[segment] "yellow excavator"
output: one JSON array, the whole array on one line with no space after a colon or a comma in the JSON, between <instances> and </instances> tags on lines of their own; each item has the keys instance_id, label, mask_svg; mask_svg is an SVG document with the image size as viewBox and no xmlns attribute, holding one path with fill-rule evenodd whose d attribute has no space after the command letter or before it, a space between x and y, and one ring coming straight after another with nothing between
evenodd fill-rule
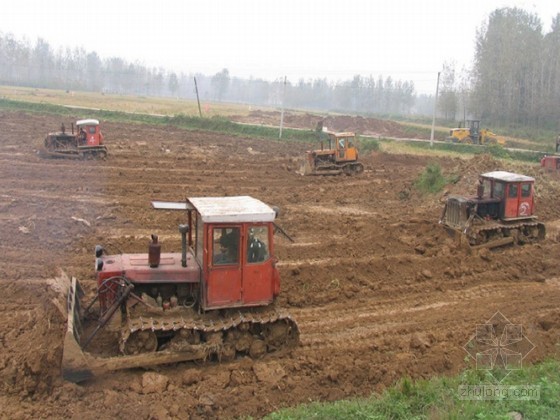
<instances>
[{"instance_id":1,"label":"yellow excavator","mask_svg":"<svg viewBox=\"0 0 560 420\"><path fill-rule=\"evenodd\" d=\"M454 128L450 130L450 133L446 140L453 143L470 144L482 145L497 144L503 146L507 143L505 137L496 134L485 128L481 129L480 126L480 120L467 120L469 127L464 127Z\"/></svg>"}]
</instances>

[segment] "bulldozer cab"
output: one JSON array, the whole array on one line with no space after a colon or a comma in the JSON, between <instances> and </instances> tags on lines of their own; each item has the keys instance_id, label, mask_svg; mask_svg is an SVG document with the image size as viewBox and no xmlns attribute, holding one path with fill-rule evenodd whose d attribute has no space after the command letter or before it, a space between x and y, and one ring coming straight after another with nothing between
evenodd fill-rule
<instances>
[{"instance_id":1,"label":"bulldozer cab","mask_svg":"<svg viewBox=\"0 0 560 420\"><path fill-rule=\"evenodd\" d=\"M79 146L99 146L103 144L103 135L100 129L99 121L95 119L86 119L84 120L80 120L76 122L76 126L78 131L78 138Z\"/></svg>"},{"instance_id":2,"label":"bulldozer cab","mask_svg":"<svg viewBox=\"0 0 560 420\"><path fill-rule=\"evenodd\" d=\"M469 120L468 122L469 126L471 140L472 138L475 143L478 143L478 141L480 134L480 120Z\"/></svg>"},{"instance_id":3,"label":"bulldozer cab","mask_svg":"<svg viewBox=\"0 0 560 420\"><path fill-rule=\"evenodd\" d=\"M195 257L201 268L201 306L202 310L266 305L272 303L279 292L279 274L275 264L273 237L274 230L273 224L276 214L272 208L258 200L247 196L239 197L208 197L187 199L187 205L194 230L194 251Z\"/></svg>"},{"instance_id":4,"label":"bulldozer cab","mask_svg":"<svg viewBox=\"0 0 560 420\"><path fill-rule=\"evenodd\" d=\"M502 171L495 171L480 175L484 189L484 197L493 199L499 202L499 218L505 220L512 219L525 218L533 216L534 206L534 178L528 176Z\"/></svg>"},{"instance_id":5,"label":"bulldozer cab","mask_svg":"<svg viewBox=\"0 0 560 420\"><path fill-rule=\"evenodd\" d=\"M355 146L355 134L351 132L334 133L328 132L329 150L335 150L335 161L339 162L356 161L358 156L357 155L357 150Z\"/></svg>"}]
</instances>

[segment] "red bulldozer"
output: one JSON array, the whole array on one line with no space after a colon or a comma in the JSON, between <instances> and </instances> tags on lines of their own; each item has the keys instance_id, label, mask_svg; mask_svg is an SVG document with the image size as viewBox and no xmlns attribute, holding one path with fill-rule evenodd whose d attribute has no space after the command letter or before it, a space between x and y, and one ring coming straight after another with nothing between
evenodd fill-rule
<instances>
[{"instance_id":1,"label":"red bulldozer","mask_svg":"<svg viewBox=\"0 0 560 420\"><path fill-rule=\"evenodd\" d=\"M41 154L50 157L59 157L89 159L105 159L108 153L107 148L104 144L104 137L100 129L99 121L95 119L77 120L75 127L72 123L70 133L67 132L63 123L59 132L49 133L44 140Z\"/></svg>"},{"instance_id":2,"label":"red bulldozer","mask_svg":"<svg viewBox=\"0 0 560 420\"><path fill-rule=\"evenodd\" d=\"M544 239L546 234L545 225L538 220L535 214L534 191L534 178L519 174L503 171L495 171L480 175L476 196L464 196L450 195L444 207L440 221L450 232L460 234L470 248L493 248L514 243L521 244L539 241Z\"/></svg>"},{"instance_id":3,"label":"red bulldozer","mask_svg":"<svg viewBox=\"0 0 560 420\"><path fill-rule=\"evenodd\" d=\"M555 147L555 154L551 155L545 155L541 160L541 167L548 171L556 172L560 172L560 135L558 135L556 140Z\"/></svg>"},{"instance_id":4,"label":"red bulldozer","mask_svg":"<svg viewBox=\"0 0 560 420\"><path fill-rule=\"evenodd\" d=\"M153 202L155 209L185 211L187 223L179 225L182 252L164 252L156 234L152 234L146 254L107 254L104 247L96 246L97 295L88 306L81 305L82 289L74 278L68 296L68 321L62 363L64 379L79 382L106 371L187 361L228 361L240 357L258 358L268 353L291 348L300 343L298 326L288 313L274 304L280 291L280 279L274 245L274 233L280 228L273 222L279 212L257 199L246 196L228 197L193 197L177 203ZM118 355L111 352L118 347Z\"/></svg>"}]
</instances>

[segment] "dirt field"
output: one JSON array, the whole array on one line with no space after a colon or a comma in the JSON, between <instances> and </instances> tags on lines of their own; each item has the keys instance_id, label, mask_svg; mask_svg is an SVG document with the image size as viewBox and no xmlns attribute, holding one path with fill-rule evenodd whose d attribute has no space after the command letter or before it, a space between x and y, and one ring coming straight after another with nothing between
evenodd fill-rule
<instances>
[{"instance_id":1,"label":"dirt field","mask_svg":"<svg viewBox=\"0 0 560 420\"><path fill-rule=\"evenodd\" d=\"M485 323L498 310L513 323L520 324L535 348L524 361L528 363L559 355L560 291L558 229L560 225L560 176L542 173L537 166L501 164L488 157L468 160L439 159L446 174L463 173L458 183L445 189L449 192L473 193L478 173L498 169L521 171L537 178L538 213L548 228L548 238L541 244L464 254L438 224L443 196L419 196L412 184L433 157L380 154L362 156L366 171L358 177L302 177L295 171L307 146L148 126L124 126L102 123L110 155L107 161L42 160L36 153L37 141L61 125L57 117L0 112L0 171L3 187L0 196L0 280L4 297L0 303L0 404L3 418L163 418L262 416L279 408L314 401L330 401L378 392L402 377L423 378L457 373L467 367L464 346L473 335L477 324ZM276 236L282 283L280 305L288 309L300 326L301 346L287 355L201 366L190 362L149 370L132 370L101 377L79 386L64 382L59 375L65 319L52 301L57 296L50 280L62 271L81 280L90 292L94 287L93 248L98 242L129 252L146 252L150 233L158 233L164 251L180 251L180 237L176 226L185 220L177 213L152 211L150 200L182 200L186 196L251 195L282 209L278 222L296 241L292 244L281 236Z\"/></svg>"},{"instance_id":2,"label":"dirt field","mask_svg":"<svg viewBox=\"0 0 560 420\"><path fill-rule=\"evenodd\" d=\"M341 132L352 131L360 135L390 137L401 138L420 137L404 131L404 126L392 121L361 117L362 116L354 117L339 115L322 116L306 113L286 113L284 117L284 127L314 130L318 122L322 120L325 130ZM278 126L281 118L280 112L276 111L267 111L255 110L250 112L248 116L232 116L230 120L246 123L265 125ZM440 133L436 133L435 140L444 140L445 136Z\"/></svg>"}]
</instances>

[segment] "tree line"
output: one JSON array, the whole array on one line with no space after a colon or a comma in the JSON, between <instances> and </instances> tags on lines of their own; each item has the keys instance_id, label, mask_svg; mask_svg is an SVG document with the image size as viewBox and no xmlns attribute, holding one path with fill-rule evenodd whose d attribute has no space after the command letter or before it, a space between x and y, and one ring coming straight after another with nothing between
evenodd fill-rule
<instances>
[{"instance_id":1,"label":"tree line","mask_svg":"<svg viewBox=\"0 0 560 420\"><path fill-rule=\"evenodd\" d=\"M192 99L196 98L194 81L195 77L201 98L206 100L227 101L269 106L280 106L284 103L287 107L364 113L383 113L406 114L411 112L414 104L414 84L409 81L394 80L390 77L373 79L356 76L351 80L333 83L326 79L302 80L295 82L282 80L268 81L256 78L244 79L230 76L227 68L211 76L198 73L175 73L162 68L148 67L137 62L133 63L117 57L103 59L95 52L89 52L82 48L65 48L53 49L48 42L40 38L34 44L16 39L13 35L0 33L0 84L69 90L77 90L152 96L166 96Z\"/></svg>"},{"instance_id":2,"label":"tree line","mask_svg":"<svg viewBox=\"0 0 560 420\"><path fill-rule=\"evenodd\" d=\"M71 90L78 90L151 96L167 96L195 100L195 77L201 100L225 101L267 106L344 112L365 115L389 115L394 116L414 114L432 115L435 96L416 93L413 81L396 80L391 77L378 77L355 75L352 79L335 82L322 78L294 81L279 79L272 81L255 78L245 79L231 76L227 68L213 75L194 73L177 73L161 68L149 67L137 62L132 63L118 57L102 58L95 52L89 52L81 48L53 48L41 37L33 44L0 32L0 84ZM454 62L446 62L443 67L437 104L437 115L451 124L456 121L466 119L481 119L485 125L518 127L523 126L560 130L560 12L553 20L550 32L544 34L542 22L537 16L518 8L501 8L492 12L476 31L476 47L472 68L456 70Z\"/></svg>"},{"instance_id":3,"label":"tree line","mask_svg":"<svg viewBox=\"0 0 560 420\"><path fill-rule=\"evenodd\" d=\"M550 31L544 34L541 20L535 15L518 8L502 8L496 10L489 15L488 21L482 24L477 31L474 61L471 71L458 73L452 63L447 63L442 71L441 94L438 100L438 107L442 116L449 118L480 119L486 123L504 127L530 127L560 130L560 13L553 19Z\"/></svg>"}]
</instances>

